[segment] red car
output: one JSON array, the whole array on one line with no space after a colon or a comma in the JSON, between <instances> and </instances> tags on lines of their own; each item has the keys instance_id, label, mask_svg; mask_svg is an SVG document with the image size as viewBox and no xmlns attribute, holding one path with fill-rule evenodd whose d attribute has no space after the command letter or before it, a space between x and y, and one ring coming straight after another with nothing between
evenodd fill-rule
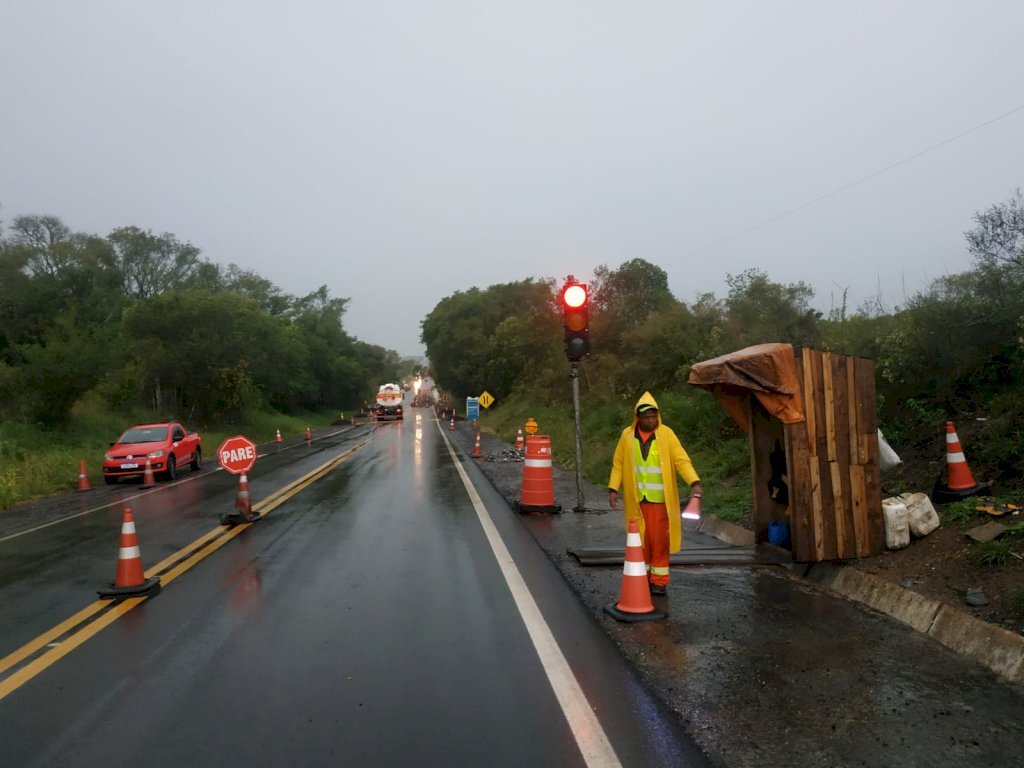
<instances>
[{"instance_id":1,"label":"red car","mask_svg":"<svg viewBox=\"0 0 1024 768\"><path fill-rule=\"evenodd\" d=\"M121 477L145 474L147 459L155 475L171 480L176 477L177 468L187 462L193 471L200 470L202 460L200 435L196 432L188 432L181 423L169 422L133 426L124 432L105 454L102 469L106 484L114 484Z\"/></svg>"}]
</instances>

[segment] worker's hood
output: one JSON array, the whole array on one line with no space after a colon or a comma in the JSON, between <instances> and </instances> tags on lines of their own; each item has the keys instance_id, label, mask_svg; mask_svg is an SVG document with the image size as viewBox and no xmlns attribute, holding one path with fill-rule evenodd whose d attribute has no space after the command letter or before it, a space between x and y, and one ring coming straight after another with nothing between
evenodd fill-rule
<instances>
[{"instance_id":1,"label":"worker's hood","mask_svg":"<svg viewBox=\"0 0 1024 768\"><path fill-rule=\"evenodd\" d=\"M644 405L648 405L652 406L656 409L658 409L657 403L649 391L645 391L641 397L638 400L633 410L633 428L635 429L638 422L637 409ZM660 416L660 408L659 410L659 419L658 424L661 425Z\"/></svg>"}]
</instances>

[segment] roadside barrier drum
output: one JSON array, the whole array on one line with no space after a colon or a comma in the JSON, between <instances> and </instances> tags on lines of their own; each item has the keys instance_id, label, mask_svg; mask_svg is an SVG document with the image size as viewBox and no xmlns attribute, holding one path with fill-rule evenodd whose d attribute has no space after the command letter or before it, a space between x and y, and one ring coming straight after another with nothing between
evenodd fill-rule
<instances>
[{"instance_id":1,"label":"roadside barrier drum","mask_svg":"<svg viewBox=\"0 0 1024 768\"><path fill-rule=\"evenodd\" d=\"M518 510L522 512L561 512L561 506L554 503L552 456L550 437L545 435L532 435L526 439L522 482L520 499L517 503Z\"/></svg>"}]
</instances>

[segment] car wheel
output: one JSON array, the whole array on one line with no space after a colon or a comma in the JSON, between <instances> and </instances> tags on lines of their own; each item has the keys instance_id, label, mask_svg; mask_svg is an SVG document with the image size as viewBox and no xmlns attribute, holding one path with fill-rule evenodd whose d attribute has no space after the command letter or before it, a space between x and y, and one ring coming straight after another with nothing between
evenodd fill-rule
<instances>
[{"instance_id":1,"label":"car wheel","mask_svg":"<svg viewBox=\"0 0 1024 768\"><path fill-rule=\"evenodd\" d=\"M163 476L168 480L173 481L176 477L176 460L172 453L168 458L166 471Z\"/></svg>"},{"instance_id":2,"label":"car wheel","mask_svg":"<svg viewBox=\"0 0 1024 768\"><path fill-rule=\"evenodd\" d=\"M197 447L194 452L190 465L191 471L196 471L200 470L202 463L201 449Z\"/></svg>"}]
</instances>

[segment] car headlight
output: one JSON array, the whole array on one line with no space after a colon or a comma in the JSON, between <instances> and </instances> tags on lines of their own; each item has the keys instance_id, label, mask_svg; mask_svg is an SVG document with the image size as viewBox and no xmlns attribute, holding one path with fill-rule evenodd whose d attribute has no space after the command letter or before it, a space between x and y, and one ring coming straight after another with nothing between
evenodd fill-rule
<instances>
[{"instance_id":1,"label":"car headlight","mask_svg":"<svg viewBox=\"0 0 1024 768\"><path fill-rule=\"evenodd\" d=\"M147 454L147 458L159 458L163 456L165 452L163 449L158 449L160 450L153 451Z\"/></svg>"},{"instance_id":2,"label":"car headlight","mask_svg":"<svg viewBox=\"0 0 1024 768\"><path fill-rule=\"evenodd\" d=\"M109 453L105 453L104 456L104 460L107 461L111 461L113 460L113 456Z\"/></svg>"}]
</instances>

